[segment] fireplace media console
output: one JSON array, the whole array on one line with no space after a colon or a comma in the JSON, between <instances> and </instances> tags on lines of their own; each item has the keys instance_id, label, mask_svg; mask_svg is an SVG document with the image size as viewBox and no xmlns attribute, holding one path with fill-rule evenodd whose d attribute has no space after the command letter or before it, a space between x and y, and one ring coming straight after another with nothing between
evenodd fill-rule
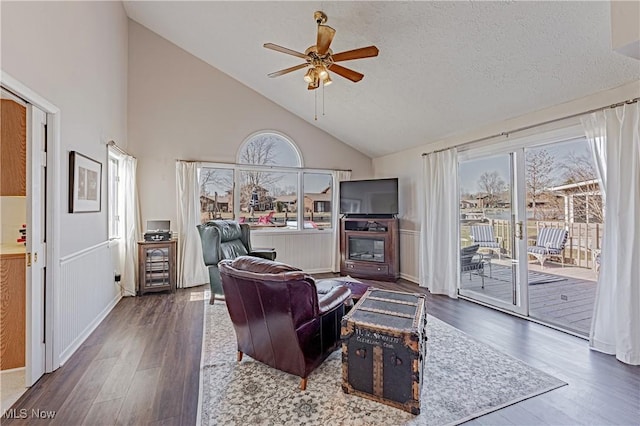
<instances>
[{"instance_id":1,"label":"fireplace media console","mask_svg":"<svg viewBox=\"0 0 640 426\"><path fill-rule=\"evenodd\" d=\"M388 281L396 281L399 277L399 246L398 219L391 217L367 217L345 217L341 219L341 266L340 271L342 275Z\"/></svg>"}]
</instances>

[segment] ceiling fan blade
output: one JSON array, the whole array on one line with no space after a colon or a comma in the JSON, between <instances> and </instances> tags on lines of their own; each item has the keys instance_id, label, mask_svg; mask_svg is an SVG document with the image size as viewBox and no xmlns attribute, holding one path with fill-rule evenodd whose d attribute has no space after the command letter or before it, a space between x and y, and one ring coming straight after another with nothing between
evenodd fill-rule
<instances>
[{"instance_id":1,"label":"ceiling fan blade","mask_svg":"<svg viewBox=\"0 0 640 426\"><path fill-rule=\"evenodd\" d=\"M264 43L263 47L283 53L299 57L305 59L307 59L308 56L304 54L284 47L271 43Z\"/></svg>"},{"instance_id":2,"label":"ceiling fan blade","mask_svg":"<svg viewBox=\"0 0 640 426\"><path fill-rule=\"evenodd\" d=\"M316 42L317 53L321 56L326 54L333 39L336 31L332 28L328 26L324 25L318 25L317 44Z\"/></svg>"},{"instance_id":3,"label":"ceiling fan blade","mask_svg":"<svg viewBox=\"0 0 640 426\"><path fill-rule=\"evenodd\" d=\"M308 90L314 90L318 88L320 86L317 86L312 83L308 84Z\"/></svg>"},{"instance_id":4,"label":"ceiling fan blade","mask_svg":"<svg viewBox=\"0 0 640 426\"><path fill-rule=\"evenodd\" d=\"M309 64L305 63L303 64L298 65L288 68L284 69L274 72L268 74L267 76L271 78L277 77L288 73L305 67Z\"/></svg>"},{"instance_id":5,"label":"ceiling fan blade","mask_svg":"<svg viewBox=\"0 0 640 426\"><path fill-rule=\"evenodd\" d=\"M370 46L333 54L332 58L334 62L344 61L378 56L379 51L376 46Z\"/></svg>"},{"instance_id":6,"label":"ceiling fan blade","mask_svg":"<svg viewBox=\"0 0 640 426\"><path fill-rule=\"evenodd\" d=\"M365 76L362 74L347 68L341 66L336 64L332 64L329 68L329 70L337 74L354 82L360 81Z\"/></svg>"}]
</instances>

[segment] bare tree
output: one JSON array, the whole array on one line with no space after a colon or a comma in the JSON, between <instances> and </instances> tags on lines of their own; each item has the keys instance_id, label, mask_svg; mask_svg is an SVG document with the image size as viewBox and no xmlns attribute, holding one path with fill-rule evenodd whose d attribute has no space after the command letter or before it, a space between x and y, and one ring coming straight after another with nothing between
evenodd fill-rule
<instances>
[{"instance_id":1,"label":"bare tree","mask_svg":"<svg viewBox=\"0 0 640 426\"><path fill-rule=\"evenodd\" d=\"M576 184L574 195L574 217L583 218L587 222L593 222L604 223L604 212L600 188L592 158L586 154L577 154L571 151L567 156L567 161L562 165L564 179L566 184Z\"/></svg>"},{"instance_id":2,"label":"bare tree","mask_svg":"<svg viewBox=\"0 0 640 426\"><path fill-rule=\"evenodd\" d=\"M537 210L536 204L540 201L541 197L553 183L553 177L551 173L554 167L554 160L550 153L544 149L536 149L527 152L526 157L526 188L528 200L531 202L534 219L539 219L540 214Z\"/></svg>"},{"instance_id":3,"label":"bare tree","mask_svg":"<svg viewBox=\"0 0 640 426\"><path fill-rule=\"evenodd\" d=\"M224 196L232 193L233 185L233 174L228 170L203 167L200 170L199 182L200 188L200 195L210 199L201 200L201 211L202 217L208 220L217 218L220 214L220 210L217 204L219 195Z\"/></svg>"},{"instance_id":4,"label":"bare tree","mask_svg":"<svg viewBox=\"0 0 640 426\"><path fill-rule=\"evenodd\" d=\"M243 179L240 190L240 200L241 206L248 206L252 200L252 194L255 192L258 198L258 205L265 205L268 201L266 195L269 188L271 186L279 180L279 175L268 172L250 170L242 172ZM266 165L275 164L275 141L267 137L251 140L241 154L241 162L245 164L260 165Z\"/></svg>"},{"instance_id":5,"label":"bare tree","mask_svg":"<svg viewBox=\"0 0 640 426\"><path fill-rule=\"evenodd\" d=\"M217 183L218 177L218 170L209 168L202 168L200 171L200 195L208 196L211 195L211 185Z\"/></svg>"},{"instance_id":6,"label":"bare tree","mask_svg":"<svg viewBox=\"0 0 640 426\"><path fill-rule=\"evenodd\" d=\"M495 206L497 200L500 194L504 192L506 185L504 181L499 175L497 171L491 172L484 172L480 177L478 183L479 187L487 196L487 201L486 206L488 207Z\"/></svg>"}]
</instances>

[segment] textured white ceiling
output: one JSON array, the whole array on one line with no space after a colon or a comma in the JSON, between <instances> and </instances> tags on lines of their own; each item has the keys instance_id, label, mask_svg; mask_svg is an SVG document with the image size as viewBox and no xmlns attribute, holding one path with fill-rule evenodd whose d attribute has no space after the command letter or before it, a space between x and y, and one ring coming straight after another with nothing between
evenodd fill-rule
<instances>
[{"instance_id":1,"label":"textured white ceiling","mask_svg":"<svg viewBox=\"0 0 640 426\"><path fill-rule=\"evenodd\" d=\"M417 146L621 85L640 78L640 61L612 52L610 44L610 7L608 1L566 2L363 2L327 1L301 2L174 2L138 1L124 3L129 17L229 75L290 111L371 157L376 157ZM307 91L302 69L274 79L265 77L268 73L302 63L298 58L263 48L263 43L270 42L302 52L315 43L316 29L312 13L322 9L329 17L328 25L337 30L331 49L337 52L374 44L381 50L378 57L340 63L366 75L360 83L353 83L333 74L334 84L325 88L325 114L314 121L314 91Z\"/></svg>"}]
</instances>

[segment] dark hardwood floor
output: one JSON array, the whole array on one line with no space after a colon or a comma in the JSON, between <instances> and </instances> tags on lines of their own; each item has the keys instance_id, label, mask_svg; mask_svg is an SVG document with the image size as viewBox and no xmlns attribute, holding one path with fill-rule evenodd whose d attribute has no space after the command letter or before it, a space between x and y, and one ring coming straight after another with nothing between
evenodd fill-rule
<instances>
[{"instance_id":1,"label":"dark hardwood floor","mask_svg":"<svg viewBox=\"0 0 640 426\"><path fill-rule=\"evenodd\" d=\"M89 338L63 367L39 380L13 407L17 415L24 408L28 414L26 419L1 419L2 424L50 423L64 425L113 425L117 424L196 425L205 285L171 294L155 294L123 299ZM428 294L428 312L479 340L569 383L565 386L473 420L469 424L490 425L513 424L521 425L546 424L552 425L605 424L625 425L640 424L640 367L634 367L618 362L614 357L590 351L585 340L466 301ZM415 292L423 290L414 284L402 280L397 283L375 283L379 287ZM55 420L41 420L32 416L32 410L56 411Z\"/></svg>"}]
</instances>

